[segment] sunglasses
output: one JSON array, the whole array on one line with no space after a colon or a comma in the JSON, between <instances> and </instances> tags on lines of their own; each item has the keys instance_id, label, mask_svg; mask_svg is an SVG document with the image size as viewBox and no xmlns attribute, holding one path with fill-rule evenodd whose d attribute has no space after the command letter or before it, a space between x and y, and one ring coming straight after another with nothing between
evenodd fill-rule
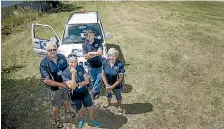
<instances>
[{"instance_id":1,"label":"sunglasses","mask_svg":"<svg viewBox=\"0 0 224 129\"><path fill-rule=\"evenodd\" d=\"M46 50L49 52L54 52L58 49L48 49L50 50Z\"/></svg>"},{"instance_id":2,"label":"sunglasses","mask_svg":"<svg viewBox=\"0 0 224 129\"><path fill-rule=\"evenodd\" d=\"M72 57L76 57L77 58L76 54L70 54L69 53L68 58Z\"/></svg>"},{"instance_id":3,"label":"sunglasses","mask_svg":"<svg viewBox=\"0 0 224 129\"><path fill-rule=\"evenodd\" d=\"M114 54L108 54L108 56L111 56L116 57L116 55Z\"/></svg>"}]
</instances>

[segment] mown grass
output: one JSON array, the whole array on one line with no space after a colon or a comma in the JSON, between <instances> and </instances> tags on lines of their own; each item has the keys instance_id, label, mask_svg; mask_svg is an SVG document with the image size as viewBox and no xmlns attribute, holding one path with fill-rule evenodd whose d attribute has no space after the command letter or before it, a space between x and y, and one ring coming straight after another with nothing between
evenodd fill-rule
<instances>
[{"instance_id":1,"label":"mown grass","mask_svg":"<svg viewBox=\"0 0 224 129\"><path fill-rule=\"evenodd\" d=\"M124 102L127 113L120 120L114 120L113 126L109 123L107 118L117 118L116 113L116 108L112 107L110 109L111 113L102 111L99 107L103 105L107 101L102 97L96 101L97 109L98 109L96 118L100 119L104 119L103 123L105 128L133 128L152 129L158 128L213 129L224 128L223 110L224 98L222 91L224 74L223 67L224 15L223 17L224 2L69 2L89 10L95 10L100 13L105 31L109 31L113 35L112 39L107 40L107 44L118 45L126 62L126 73L125 82L130 85L133 89L127 93L123 93ZM3 99L2 108L4 113L10 114L4 122L11 125L13 119L19 118L20 113L33 112L28 117L15 122L20 128L37 127L27 123L33 122L37 118L47 121L35 123L41 128L50 128L48 121L49 114L41 110L36 111L30 109L38 105L41 109L45 108L50 110L50 103L45 106L40 106L43 100L47 100L46 90L43 84L37 81L40 77L38 69L41 58L35 56L32 48L30 36L31 23L39 23L51 25L59 35L62 35L64 24L70 14L71 13L66 11L49 14L28 24L26 30L11 36L2 43L2 67L5 68L16 66L25 66L15 71L7 73L7 80L2 83L2 93ZM38 100L36 105L31 105L26 102L35 99L28 93L32 93ZM20 90L24 90L22 93L17 95L16 92L10 92L12 87L16 87ZM17 113L11 110L12 106L16 112L19 108L24 110ZM13 96L17 96L18 99L11 99L9 92ZM21 103L17 107L13 107L15 103ZM22 83L14 82L15 79L20 80ZM33 118L33 114L37 113L36 118ZM33 78L26 83L27 78ZM27 86L31 84L34 88ZM25 97L29 100L21 99ZM9 101L14 103L7 103Z\"/></svg>"}]
</instances>

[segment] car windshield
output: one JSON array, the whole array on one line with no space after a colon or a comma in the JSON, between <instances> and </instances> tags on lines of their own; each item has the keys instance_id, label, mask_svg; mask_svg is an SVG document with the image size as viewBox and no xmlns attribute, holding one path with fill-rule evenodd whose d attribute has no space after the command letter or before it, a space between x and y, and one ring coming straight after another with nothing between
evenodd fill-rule
<instances>
[{"instance_id":1,"label":"car windshield","mask_svg":"<svg viewBox=\"0 0 224 129\"><path fill-rule=\"evenodd\" d=\"M103 42L102 33L102 32L98 23L92 23L90 24L79 24L67 25L65 28L63 37L62 42L62 44L76 44L83 43L85 39L85 38L84 34L89 30L91 30L95 32L95 38L102 42Z\"/></svg>"}]
</instances>

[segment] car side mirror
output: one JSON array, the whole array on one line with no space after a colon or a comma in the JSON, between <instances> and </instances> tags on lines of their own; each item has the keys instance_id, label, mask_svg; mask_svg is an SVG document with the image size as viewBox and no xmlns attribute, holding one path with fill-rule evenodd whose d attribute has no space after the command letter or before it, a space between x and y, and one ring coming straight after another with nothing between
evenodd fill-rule
<instances>
[{"instance_id":1,"label":"car side mirror","mask_svg":"<svg viewBox=\"0 0 224 129\"><path fill-rule=\"evenodd\" d=\"M113 38L112 37L112 35L108 32L106 32L105 35L105 39Z\"/></svg>"}]
</instances>

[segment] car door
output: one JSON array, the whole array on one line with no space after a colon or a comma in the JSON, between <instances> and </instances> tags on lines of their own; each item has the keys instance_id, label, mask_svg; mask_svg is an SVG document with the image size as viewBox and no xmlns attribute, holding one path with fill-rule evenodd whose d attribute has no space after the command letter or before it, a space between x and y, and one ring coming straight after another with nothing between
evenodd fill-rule
<instances>
[{"instance_id":1,"label":"car door","mask_svg":"<svg viewBox=\"0 0 224 129\"><path fill-rule=\"evenodd\" d=\"M32 24L32 31L31 29L32 37L32 43L34 50L35 53L39 56L43 56L47 54L47 52L45 48L48 41L52 41L56 43L57 45L57 47L59 47L59 43L60 41L59 37L56 33L54 29L49 25L41 24Z\"/></svg>"}]
</instances>

